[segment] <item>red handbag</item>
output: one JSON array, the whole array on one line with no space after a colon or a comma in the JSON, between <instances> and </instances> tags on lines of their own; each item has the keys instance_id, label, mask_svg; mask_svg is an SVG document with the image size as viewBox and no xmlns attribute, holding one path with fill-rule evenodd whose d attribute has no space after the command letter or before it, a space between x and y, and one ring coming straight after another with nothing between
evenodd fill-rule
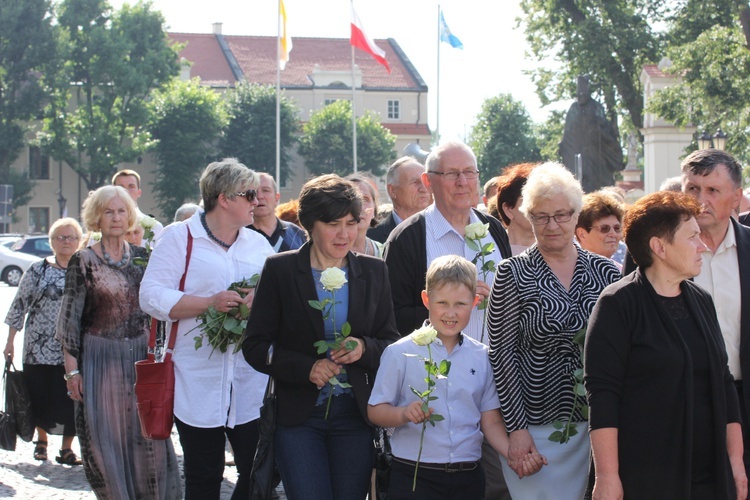
<instances>
[{"instance_id":1,"label":"red handbag","mask_svg":"<svg viewBox=\"0 0 750 500\"><path fill-rule=\"evenodd\" d=\"M164 440L170 438L173 424L173 412L175 379L172 358L177 333L178 321L172 323L168 344L163 361L158 362L155 358L156 335L159 321L152 317L147 359L135 362L135 368L136 380L134 388L136 397L137 409L143 437L152 440ZM187 250L185 269L180 282L179 290L183 292L192 249L193 238L188 227Z\"/></svg>"}]
</instances>

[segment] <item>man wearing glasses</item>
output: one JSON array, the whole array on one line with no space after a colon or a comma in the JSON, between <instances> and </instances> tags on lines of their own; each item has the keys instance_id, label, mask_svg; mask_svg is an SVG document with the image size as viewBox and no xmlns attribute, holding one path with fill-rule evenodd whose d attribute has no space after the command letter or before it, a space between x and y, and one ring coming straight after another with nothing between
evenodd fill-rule
<instances>
[{"instance_id":1,"label":"man wearing glasses","mask_svg":"<svg viewBox=\"0 0 750 500\"><path fill-rule=\"evenodd\" d=\"M434 203L407 219L393 230L386 243L384 257L388 265L397 327L402 336L410 334L427 319L428 313L422 302L421 293L425 288L425 277L428 266L437 257L453 254L462 256L473 261L477 253L465 243L465 226L475 223L489 224L489 232L482 240L482 246L494 242L494 250L484 258L486 263L491 260L496 263L512 255L507 233L498 220L474 209L473 205L479 194L479 173L474 152L464 143L450 142L433 149L426 160L422 180L425 186L432 190ZM510 498L503 478L498 455L484 441L482 463L485 473L485 498ZM484 311L475 308L463 333L479 341L488 342L484 327ZM477 263L479 279L476 293L483 299L488 298L494 275L494 269L482 280L481 260Z\"/></svg>"}]
</instances>

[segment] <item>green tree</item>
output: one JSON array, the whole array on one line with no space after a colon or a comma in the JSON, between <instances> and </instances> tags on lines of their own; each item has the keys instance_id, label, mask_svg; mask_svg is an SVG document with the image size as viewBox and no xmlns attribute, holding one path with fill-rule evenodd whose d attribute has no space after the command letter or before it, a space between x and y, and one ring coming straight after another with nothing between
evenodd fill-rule
<instances>
[{"instance_id":1,"label":"green tree","mask_svg":"<svg viewBox=\"0 0 750 500\"><path fill-rule=\"evenodd\" d=\"M171 83L161 89L156 90L149 105L151 118L149 130L155 142L154 151L157 161L156 177L154 185L157 200L164 218L170 220L179 206L188 201L196 202L199 197L199 176L206 164L215 156L218 139L227 120L222 97L211 89L200 85L196 79L189 82L174 79Z\"/></svg>"},{"instance_id":2,"label":"green tree","mask_svg":"<svg viewBox=\"0 0 750 500\"><path fill-rule=\"evenodd\" d=\"M513 99L510 94L502 94L485 100L476 122L472 129L469 143L476 155L482 185L491 178L500 174L502 170L508 165L541 159L540 153L533 131L533 123L527 111L522 103Z\"/></svg>"},{"instance_id":3,"label":"green tree","mask_svg":"<svg viewBox=\"0 0 750 500\"><path fill-rule=\"evenodd\" d=\"M274 87L254 84L241 84L228 93L227 99L229 122L224 132L219 149L221 157L234 157L253 170L267 173L275 177L276 167L276 95ZM294 102L282 94L280 105L280 174L282 183L290 179L291 173L289 166L291 151L297 139L295 134L298 129L298 112Z\"/></svg>"},{"instance_id":4,"label":"green tree","mask_svg":"<svg viewBox=\"0 0 750 500\"><path fill-rule=\"evenodd\" d=\"M650 0L522 0L521 5L525 15L522 21L532 53L540 63L552 59L560 61L561 67L551 69L547 63L530 72L543 104L575 96L575 79L578 74L589 75L593 89L603 102L611 123L618 131L617 114L621 111L637 129L642 126L643 99L639 76L643 64L658 60L664 37L654 28L667 18L669 11L666 2Z\"/></svg>"},{"instance_id":5,"label":"green tree","mask_svg":"<svg viewBox=\"0 0 750 500\"><path fill-rule=\"evenodd\" d=\"M563 137L565 121L565 111L552 111L543 123L534 125L534 134L540 153L541 158L545 161L562 161L559 152L559 145Z\"/></svg>"},{"instance_id":6,"label":"green tree","mask_svg":"<svg viewBox=\"0 0 750 500\"><path fill-rule=\"evenodd\" d=\"M45 103L46 91L45 77L50 64L57 58L55 39L56 33L51 22L51 3L47 0L0 0L0 184L12 184L14 188L14 203L17 207L28 201L34 184L27 179L12 173L10 167L19 156L25 145L25 135L29 130L28 123L40 116Z\"/></svg>"},{"instance_id":7,"label":"green tree","mask_svg":"<svg viewBox=\"0 0 750 500\"><path fill-rule=\"evenodd\" d=\"M160 13L152 11L150 3L126 4L114 14L105 0L63 0L60 9L59 24L68 42L65 67L65 79L61 79L51 102L42 142L53 157L64 160L79 174L90 190L108 182L119 163L134 161L150 144L150 137L147 131L148 114L147 101L152 90L169 81L179 70L176 47L170 47L163 29L164 19Z\"/></svg>"},{"instance_id":8,"label":"green tree","mask_svg":"<svg viewBox=\"0 0 750 500\"><path fill-rule=\"evenodd\" d=\"M309 120L304 126L299 149L299 153L304 159L307 169L315 175L334 173L343 176L353 173L352 153L352 117L351 102L343 100L335 102L312 114ZM385 167L396 158L395 145L396 138L390 131L383 127L377 115L369 111L357 119L357 158L359 171L369 171L376 176L382 176L385 172Z\"/></svg>"},{"instance_id":9,"label":"green tree","mask_svg":"<svg viewBox=\"0 0 750 500\"><path fill-rule=\"evenodd\" d=\"M747 134L750 124L750 52L747 48L745 38L738 22L730 27L716 26L704 32L693 41L671 49L668 54L673 64L667 71L682 76L681 83L659 91L650 99L648 110L680 126L694 125L701 131L713 132L720 127L728 133L727 149L737 156L740 161L746 164L750 162L750 138Z\"/></svg>"}]
</instances>

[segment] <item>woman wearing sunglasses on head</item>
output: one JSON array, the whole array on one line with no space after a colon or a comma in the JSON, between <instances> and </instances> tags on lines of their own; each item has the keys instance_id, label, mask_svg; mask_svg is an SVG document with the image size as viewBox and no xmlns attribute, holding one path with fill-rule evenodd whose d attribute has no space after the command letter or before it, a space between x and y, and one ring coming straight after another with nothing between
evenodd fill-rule
<instances>
[{"instance_id":1,"label":"woman wearing sunglasses on head","mask_svg":"<svg viewBox=\"0 0 750 500\"><path fill-rule=\"evenodd\" d=\"M141 286L140 303L143 310L159 320L179 322L173 356L175 375L174 415L184 453L185 493L187 499L219 499L223 476L225 437L231 442L239 475L233 498L248 498L248 482L258 436L257 422L267 379L248 365L241 353L234 354L235 346L230 344L225 352L215 349L204 339L202 346L196 349L195 337L201 333L197 316L212 309L224 314L244 304L250 308L254 294L252 289L242 289L248 294L243 298L238 292L228 290L231 284L247 279L260 272L267 256L275 253L263 236L247 228L253 221L259 176L233 158L209 164L200 178L200 189L205 211L198 211L189 219L168 226L161 235L153 251ZM188 236L192 236L192 249L186 271ZM184 291L180 291L180 280L186 270Z\"/></svg>"},{"instance_id":2,"label":"woman wearing sunglasses on head","mask_svg":"<svg viewBox=\"0 0 750 500\"><path fill-rule=\"evenodd\" d=\"M622 237L622 221L624 213L624 209L617 199L612 195L602 191L598 191L584 195L582 207L575 230L576 237L582 248L611 259L617 249ZM615 263L621 270L621 265L616 262Z\"/></svg>"},{"instance_id":3,"label":"woman wearing sunglasses on head","mask_svg":"<svg viewBox=\"0 0 750 500\"><path fill-rule=\"evenodd\" d=\"M47 461L48 434L62 434L62 446L56 462L71 465L81 465L80 461L72 450L72 443L76 433L75 429L73 400L66 395L64 359L60 342L54 338L56 322L61 303L60 299L65 286L65 275L68 263L77 249L82 233L81 225L74 218L61 218L50 227L49 237L53 255L32 264L22 277L5 321L9 326L9 336L4 352L5 360L12 360L14 353L14 340L17 332L24 329L23 376L29 391L38 438L34 452L34 460Z\"/></svg>"}]
</instances>

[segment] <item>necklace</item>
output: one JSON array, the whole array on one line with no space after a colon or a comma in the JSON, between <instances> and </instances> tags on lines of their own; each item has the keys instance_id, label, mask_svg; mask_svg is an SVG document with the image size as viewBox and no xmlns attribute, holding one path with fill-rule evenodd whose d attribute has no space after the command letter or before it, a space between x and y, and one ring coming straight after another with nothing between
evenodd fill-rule
<instances>
[{"instance_id":1,"label":"necklace","mask_svg":"<svg viewBox=\"0 0 750 500\"><path fill-rule=\"evenodd\" d=\"M55 264L63 270L66 270L67 268L67 266L62 266L59 262L57 258L57 256L54 257Z\"/></svg>"},{"instance_id":2,"label":"necklace","mask_svg":"<svg viewBox=\"0 0 750 500\"><path fill-rule=\"evenodd\" d=\"M123 255L119 261L115 262L106 250L102 239L101 245L103 257L106 263L110 266L114 267L118 269L128 264L131 255L127 252L127 248L123 251Z\"/></svg>"},{"instance_id":3,"label":"necklace","mask_svg":"<svg viewBox=\"0 0 750 500\"><path fill-rule=\"evenodd\" d=\"M209 228L206 221L206 213L201 211L200 217L201 223L207 234L210 239L225 249L229 249L231 246L231 244L228 244L221 240L216 237Z\"/></svg>"}]
</instances>

